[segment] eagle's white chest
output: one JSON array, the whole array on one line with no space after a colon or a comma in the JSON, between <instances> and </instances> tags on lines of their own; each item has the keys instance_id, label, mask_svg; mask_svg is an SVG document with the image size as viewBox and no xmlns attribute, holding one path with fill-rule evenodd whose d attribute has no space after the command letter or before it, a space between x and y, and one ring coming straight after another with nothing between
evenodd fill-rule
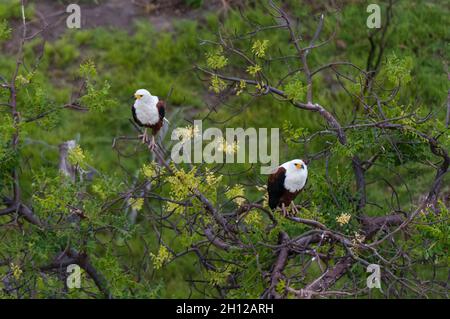
<instances>
[{"instance_id":1,"label":"eagle's white chest","mask_svg":"<svg viewBox=\"0 0 450 319\"><path fill-rule=\"evenodd\" d=\"M291 192L296 192L301 190L305 186L307 178L308 172L306 167L303 169L294 169L288 168L286 172L284 183L284 188Z\"/></svg>"},{"instance_id":2,"label":"eagle's white chest","mask_svg":"<svg viewBox=\"0 0 450 319\"><path fill-rule=\"evenodd\" d=\"M153 100L148 103L144 103L144 101L142 101L138 100L134 105L136 116L139 121L143 124L148 125L152 125L156 124L159 120L159 111L156 105L157 105L158 101L157 100Z\"/></svg>"}]
</instances>

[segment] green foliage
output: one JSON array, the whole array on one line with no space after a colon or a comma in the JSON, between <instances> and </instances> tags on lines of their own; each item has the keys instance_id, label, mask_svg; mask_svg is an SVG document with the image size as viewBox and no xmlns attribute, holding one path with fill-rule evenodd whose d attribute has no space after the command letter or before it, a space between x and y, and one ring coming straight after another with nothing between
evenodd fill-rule
<instances>
[{"instance_id":1,"label":"green foliage","mask_svg":"<svg viewBox=\"0 0 450 319\"><path fill-rule=\"evenodd\" d=\"M11 139L15 129L11 115L0 105L0 192L7 194L11 184L11 168L19 167L25 203L51 227L41 229L22 222L19 215L20 228L11 227L1 233L4 239L0 244L1 256L12 256L10 262L0 268L0 277L12 271L12 279L18 286L36 281L37 298L87 298L98 291L89 276L83 271L83 291L66 291L61 280L50 274L41 275L35 268L48 264L68 245L88 254L93 264L106 278L112 294L120 298L186 297L190 292L186 279L204 280L207 293L216 291L210 286L227 286L231 279L240 284L238 288L226 292L228 298L258 298L267 286L266 272L274 265L273 249L259 243L277 245L279 232L286 231L293 239L311 228L273 214L278 224L270 229L272 221L260 210L245 211L236 221L236 226L246 230L243 242L256 249L249 254L231 250L223 253L222 258L233 262L233 267L217 261L217 270L206 271L193 253L176 259L154 232L157 219L177 226L178 233L162 227L161 237L175 253L187 251L199 242L205 241L204 227L216 224L212 216L205 213L204 206L193 194L197 188L222 212L242 206L246 197L253 201L263 201L267 191L245 186L257 180L259 185L265 183L265 177L236 165L227 166L230 177L204 167L180 168L173 177L154 162L149 162L148 154L131 142L132 155L119 161L110 145L115 136L137 134L127 120L130 116L131 95L138 87L148 88L152 93L165 98L170 91L168 114L176 118L178 111L200 117L208 111L203 107L208 97L199 79L191 72L191 63L201 61L213 70L240 71L242 76L259 78L262 69L273 84L286 71L287 63L275 60L267 67L268 60L280 52L285 55L296 54L288 37L281 32L265 32L263 41L251 38L237 44L238 48L256 60L254 65L231 58L221 50L210 49L206 56L197 39L213 39L212 31L223 23L224 30L243 34L252 31L238 11L230 10L220 23L216 13L209 13L197 21L175 21L171 31L158 30L146 21L137 21L132 32L103 28L67 32L58 40L47 43L42 61L36 70L21 68L17 77L19 110L22 118L29 119L62 106L80 91L75 79L81 78L86 87L77 103L95 112L78 113L65 110L51 113L40 120L20 125L20 150L12 151ZM241 126L243 119L248 127L282 127L285 142L281 146L281 161L313 154L328 146L327 168L321 159L310 162L307 189L298 196L301 217L318 221L356 240L357 215L354 201L355 187L350 158L356 154L366 160L383 149L378 161L381 167L374 166L367 175L370 191L366 213L375 216L386 213L390 208L391 188L382 182L373 182L383 178L397 188L399 205L406 211L410 206L410 197L419 198L432 175L421 163L435 162L428 145L414 130L421 128L435 136L445 130L443 108L436 108L447 99L446 75L439 59L447 33L439 5L401 1L393 18L395 29L386 40L387 59L381 65L376 85L402 86L394 102L381 105L385 117L402 117L413 111L414 98L420 96L422 105L429 105L437 119L430 124L420 124L410 117L399 120L407 129L388 134L369 127L355 131L347 130L348 145L344 146L336 142L334 135L316 137L307 143L298 143L325 127L320 115L294 108L268 94L242 110L239 116L230 119L226 126ZM339 19L338 40L344 42L345 50L334 42L309 54L311 70L330 61L349 60L364 68L369 48L363 4L350 3L343 6L342 13L326 16L323 34L317 43L328 39ZM422 214L410 241L417 247L413 254L423 259L423 265L448 263L448 225L439 222L448 218L448 210L442 202L439 216L428 213ZM334 78L321 74L314 77L314 98L340 118L350 121L355 101L338 87ZM57 173L57 145L63 141L79 137L82 147L69 152L69 162L84 169L95 167L95 177L74 182ZM1 1L0 11L0 39L8 39L12 20L21 17L18 1ZM286 7L302 21L302 29L315 30L314 7L286 0ZM295 75L285 80L283 88L289 100L304 101L306 93L305 79ZM258 3L244 9L250 21L271 25L274 20ZM361 94L364 81L349 69L342 69L347 77L355 76L355 82L340 78L353 95ZM242 81L231 86L236 92L235 101L246 103L251 99L246 93L255 92ZM9 75L14 69L15 58L2 53L0 61L0 75ZM229 84L214 75L209 86L214 93L222 93ZM342 256L347 253L340 247L331 252L329 243L317 248L320 253ZM39 43L31 42L25 48L26 57L34 62ZM216 110L218 120L228 119L236 110L226 107ZM133 208L139 212L134 224L126 214ZM288 282L280 280L275 290L283 293ZM8 101L8 90L0 90L1 103ZM149 197L135 189L148 186ZM208 243L207 250L215 255L218 250ZM388 99L391 92L378 92L383 99ZM408 186L404 187L400 175L408 177ZM188 1L188 5L200 6L203 1ZM10 223L9 217L0 216L2 224ZM292 59L290 67L297 67L301 62ZM162 204L156 196L170 199ZM0 297L11 297L0 289ZM194 292L193 297L204 297L202 293ZM86 218L80 219L77 214L80 210ZM365 115L358 114L356 124ZM426 281L427 272L419 274ZM27 19L33 12L27 8Z\"/></svg>"},{"instance_id":2,"label":"green foliage","mask_svg":"<svg viewBox=\"0 0 450 319\"><path fill-rule=\"evenodd\" d=\"M21 5L20 1L16 0L3 0L0 4L0 20L20 19L22 18ZM27 20L33 18L34 14L34 5L32 4L28 5L28 3L25 8L25 16Z\"/></svg>"},{"instance_id":3,"label":"green foliage","mask_svg":"<svg viewBox=\"0 0 450 319\"><path fill-rule=\"evenodd\" d=\"M211 285L216 286L222 286L226 284L227 280L230 275L231 271L231 267L227 267L227 268L222 270L216 271L207 271L205 274L206 279Z\"/></svg>"},{"instance_id":4,"label":"green foliage","mask_svg":"<svg viewBox=\"0 0 450 319\"><path fill-rule=\"evenodd\" d=\"M211 81L210 90L214 91L217 94L221 92L225 89L227 85L225 81L221 79L216 75L214 75L211 77Z\"/></svg>"},{"instance_id":5,"label":"green foliage","mask_svg":"<svg viewBox=\"0 0 450 319\"><path fill-rule=\"evenodd\" d=\"M213 52L207 53L206 58L207 56L207 66L212 69L218 70L224 68L228 63L228 59L224 56L222 55L223 51L224 50L219 49L219 50Z\"/></svg>"},{"instance_id":6,"label":"green foliage","mask_svg":"<svg viewBox=\"0 0 450 319\"><path fill-rule=\"evenodd\" d=\"M111 88L110 84L106 81L101 86L97 86L93 84L89 81L87 81L87 93L83 96L80 99L81 104L87 106L91 110L103 112L107 107L113 107L117 105L117 102L113 99L110 98L110 88Z\"/></svg>"},{"instance_id":7,"label":"green foliage","mask_svg":"<svg viewBox=\"0 0 450 319\"><path fill-rule=\"evenodd\" d=\"M65 36L53 43L49 43L45 48L45 53L51 63L54 63L57 67L62 68L67 65L76 61L80 55L80 52L75 44L71 42L70 38L67 36Z\"/></svg>"},{"instance_id":8,"label":"green foliage","mask_svg":"<svg viewBox=\"0 0 450 319\"><path fill-rule=\"evenodd\" d=\"M6 175L6 172L10 169L15 162L15 154L10 146L10 142L15 131L12 118L9 114L5 114L3 119L0 123L0 180L1 182ZM0 182L0 189L2 183Z\"/></svg>"},{"instance_id":9,"label":"green foliage","mask_svg":"<svg viewBox=\"0 0 450 319\"><path fill-rule=\"evenodd\" d=\"M396 85L400 84L405 85L411 81L411 77L410 73L412 68L413 61L411 57L399 58L393 53L388 56L385 68L383 70L390 82Z\"/></svg>"},{"instance_id":10,"label":"green foliage","mask_svg":"<svg viewBox=\"0 0 450 319\"><path fill-rule=\"evenodd\" d=\"M285 86L284 88L284 92L286 93L288 99L296 101L303 101L305 100L307 87L303 84L303 81L297 76L289 81Z\"/></svg>"},{"instance_id":11,"label":"green foliage","mask_svg":"<svg viewBox=\"0 0 450 319\"><path fill-rule=\"evenodd\" d=\"M419 242L423 245L425 245L424 249L416 250L415 253L418 254L427 261L430 260L435 264L446 264L448 268L450 265L450 260L448 255L448 251L450 247L450 224L446 222L443 223L439 221L448 219L450 215L449 210L442 201L438 202L440 214L438 215L429 209L422 211L416 227L418 232L414 236L412 240Z\"/></svg>"},{"instance_id":12,"label":"green foliage","mask_svg":"<svg viewBox=\"0 0 450 319\"><path fill-rule=\"evenodd\" d=\"M97 75L97 71L94 62L91 60L87 60L87 61L80 65L80 69L79 72L81 77L87 79L87 80L95 78Z\"/></svg>"},{"instance_id":13,"label":"green foliage","mask_svg":"<svg viewBox=\"0 0 450 319\"><path fill-rule=\"evenodd\" d=\"M226 192L225 194L228 199L232 200L239 206L241 206L245 201L245 191L242 185L236 184L238 185L235 185Z\"/></svg>"},{"instance_id":14,"label":"green foliage","mask_svg":"<svg viewBox=\"0 0 450 319\"><path fill-rule=\"evenodd\" d=\"M186 4L187 5L194 8L198 8L202 6L203 4L203 0L184 0L184 1Z\"/></svg>"},{"instance_id":15,"label":"green foliage","mask_svg":"<svg viewBox=\"0 0 450 319\"><path fill-rule=\"evenodd\" d=\"M301 127L294 127L294 126L291 121L285 120L282 126L282 131L284 136L286 136L286 142L289 146L293 147L297 142L298 144L299 140L304 138L308 135L309 131L307 128Z\"/></svg>"},{"instance_id":16,"label":"green foliage","mask_svg":"<svg viewBox=\"0 0 450 319\"><path fill-rule=\"evenodd\" d=\"M262 67L260 65L256 64L256 65L249 66L247 69L247 73L248 73L253 76L257 76L255 75L262 70Z\"/></svg>"},{"instance_id":17,"label":"green foliage","mask_svg":"<svg viewBox=\"0 0 450 319\"><path fill-rule=\"evenodd\" d=\"M84 63L80 65L79 74L84 78L86 85L86 94L80 98L80 103L85 106L92 110L102 112L108 107L113 107L117 105L117 101L111 98L110 89L111 87L108 81L105 80L102 84L97 83L97 72L96 68L94 64L90 59Z\"/></svg>"},{"instance_id":18,"label":"green foliage","mask_svg":"<svg viewBox=\"0 0 450 319\"><path fill-rule=\"evenodd\" d=\"M269 40L258 40L254 42L252 46L252 51L255 56L259 58L264 58L266 54L266 51L269 45Z\"/></svg>"},{"instance_id":19,"label":"green foliage","mask_svg":"<svg viewBox=\"0 0 450 319\"><path fill-rule=\"evenodd\" d=\"M82 168L86 168L87 166L86 156L82 149L78 144L74 148L69 151L68 156L68 160L72 165L81 167Z\"/></svg>"},{"instance_id":20,"label":"green foliage","mask_svg":"<svg viewBox=\"0 0 450 319\"><path fill-rule=\"evenodd\" d=\"M162 245L161 244L157 254L150 253L150 255L153 261L154 268L158 270L159 269L168 261L171 259L171 254L167 248L164 246Z\"/></svg>"},{"instance_id":21,"label":"green foliage","mask_svg":"<svg viewBox=\"0 0 450 319\"><path fill-rule=\"evenodd\" d=\"M10 38L11 32L12 31L8 24L9 23L5 20L1 22L0 23L0 43Z\"/></svg>"}]
</instances>

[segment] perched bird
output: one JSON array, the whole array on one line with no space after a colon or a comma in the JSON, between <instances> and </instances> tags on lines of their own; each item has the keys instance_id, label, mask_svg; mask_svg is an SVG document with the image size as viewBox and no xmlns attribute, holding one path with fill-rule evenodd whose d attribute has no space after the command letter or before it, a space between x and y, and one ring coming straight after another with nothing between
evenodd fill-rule
<instances>
[{"instance_id":1,"label":"perched bird","mask_svg":"<svg viewBox=\"0 0 450 319\"><path fill-rule=\"evenodd\" d=\"M155 140L155 136L159 131L163 125L165 118L165 103L156 96L151 95L149 91L145 89L139 89L134 94L136 101L132 107L132 111L133 117L136 123L141 127L145 127L144 133L141 137L144 144L150 141L147 134L147 129L150 128L152 129L152 138L149 145L149 148L152 149L156 146Z\"/></svg>"},{"instance_id":2,"label":"perched bird","mask_svg":"<svg viewBox=\"0 0 450 319\"><path fill-rule=\"evenodd\" d=\"M303 160L299 159L294 159L283 164L276 169L268 178L268 185L269 205L271 209L275 209L280 206L284 216L288 215L285 208L292 204L294 213L298 212L293 201L301 190L303 189L307 181L307 174L308 176L307 166Z\"/></svg>"}]
</instances>

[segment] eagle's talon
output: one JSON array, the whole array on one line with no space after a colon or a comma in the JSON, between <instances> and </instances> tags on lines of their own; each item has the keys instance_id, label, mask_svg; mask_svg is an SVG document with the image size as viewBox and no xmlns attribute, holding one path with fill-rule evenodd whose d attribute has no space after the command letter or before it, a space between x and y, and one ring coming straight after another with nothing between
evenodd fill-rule
<instances>
[{"instance_id":1,"label":"eagle's talon","mask_svg":"<svg viewBox=\"0 0 450 319\"><path fill-rule=\"evenodd\" d=\"M147 133L147 129L145 129L143 134L139 135L138 138L142 138L142 142L143 144L147 144L148 140L149 141Z\"/></svg>"},{"instance_id":2,"label":"eagle's talon","mask_svg":"<svg viewBox=\"0 0 450 319\"><path fill-rule=\"evenodd\" d=\"M142 143L145 144L147 143L147 136L143 134L142 135L138 135L138 138L141 139Z\"/></svg>"},{"instance_id":3,"label":"eagle's talon","mask_svg":"<svg viewBox=\"0 0 450 319\"><path fill-rule=\"evenodd\" d=\"M295 204L292 202L291 208L293 209L291 210L292 214L291 216L294 217L298 214L299 214L299 212Z\"/></svg>"},{"instance_id":4,"label":"eagle's talon","mask_svg":"<svg viewBox=\"0 0 450 319\"><path fill-rule=\"evenodd\" d=\"M153 151L154 149L155 151L156 145L156 144L154 136L153 135L151 140L149 140L149 144L148 145L149 149Z\"/></svg>"},{"instance_id":5,"label":"eagle's talon","mask_svg":"<svg viewBox=\"0 0 450 319\"><path fill-rule=\"evenodd\" d=\"M282 203L281 209L283 217L287 217L288 216L288 212L287 211L284 203Z\"/></svg>"}]
</instances>

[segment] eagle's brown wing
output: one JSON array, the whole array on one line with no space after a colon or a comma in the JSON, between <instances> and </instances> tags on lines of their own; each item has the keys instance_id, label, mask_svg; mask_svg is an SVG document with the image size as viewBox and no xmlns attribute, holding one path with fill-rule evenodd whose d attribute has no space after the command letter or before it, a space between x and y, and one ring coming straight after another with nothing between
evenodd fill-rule
<instances>
[{"instance_id":1,"label":"eagle's brown wing","mask_svg":"<svg viewBox=\"0 0 450 319\"><path fill-rule=\"evenodd\" d=\"M161 100L159 100L157 104L158 111L159 113L160 121L164 121L163 120L165 116L165 102Z\"/></svg>"},{"instance_id":2,"label":"eagle's brown wing","mask_svg":"<svg viewBox=\"0 0 450 319\"><path fill-rule=\"evenodd\" d=\"M156 135L159 131L163 125L164 121L165 113L165 105L164 101L160 100L161 101L158 101L157 105L159 116L159 120L156 124L149 126L152 128L153 134L154 135Z\"/></svg>"},{"instance_id":3,"label":"eagle's brown wing","mask_svg":"<svg viewBox=\"0 0 450 319\"><path fill-rule=\"evenodd\" d=\"M268 187L269 203L269 208L274 209L280 204L280 200L284 193L286 191L284 187L284 183L286 176L286 169L280 166L277 171L271 174L268 179Z\"/></svg>"}]
</instances>

